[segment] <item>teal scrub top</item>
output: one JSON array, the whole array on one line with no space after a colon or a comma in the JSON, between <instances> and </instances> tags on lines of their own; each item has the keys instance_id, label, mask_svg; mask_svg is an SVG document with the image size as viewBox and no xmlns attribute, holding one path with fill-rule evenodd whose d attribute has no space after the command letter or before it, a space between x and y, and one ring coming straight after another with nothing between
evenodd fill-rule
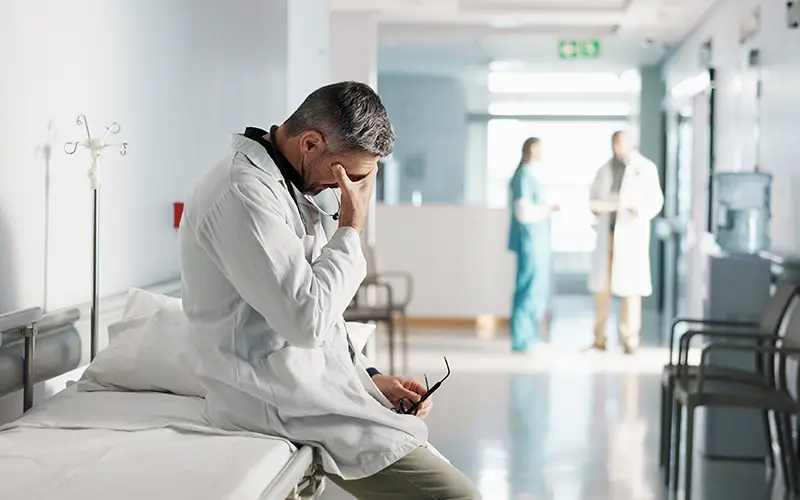
<instances>
[{"instance_id":1,"label":"teal scrub top","mask_svg":"<svg viewBox=\"0 0 800 500\"><path fill-rule=\"evenodd\" d=\"M509 250L518 254L525 252L529 253L540 250L549 252L550 246L550 218L531 223L523 223L517 219L514 208L516 201L522 198L528 199L535 205L545 203L544 192L544 185L537 179L532 165L527 164L519 167L515 172L510 182L511 204L511 221L508 246Z\"/></svg>"}]
</instances>

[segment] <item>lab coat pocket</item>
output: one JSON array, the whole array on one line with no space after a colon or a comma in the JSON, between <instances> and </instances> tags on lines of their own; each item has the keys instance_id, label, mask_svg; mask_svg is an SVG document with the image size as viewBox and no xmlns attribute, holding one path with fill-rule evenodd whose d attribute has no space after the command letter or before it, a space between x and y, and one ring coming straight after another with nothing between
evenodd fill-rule
<instances>
[{"instance_id":1,"label":"lab coat pocket","mask_svg":"<svg viewBox=\"0 0 800 500\"><path fill-rule=\"evenodd\" d=\"M308 389L324 387L324 368L326 364L324 354L321 349L307 349L286 345L260 360L266 376L271 382L276 398L301 399L309 394Z\"/></svg>"},{"instance_id":2,"label":"lab coat pocket","mask_svg":"<svg viewBox=\"0 0 800 500\"><path fill-rule=\"evenodd\" d=\"M357 353L355 365L358 376L362 384L369 395L384 407L392 409L393 406L383 393L379 390L372 379L366 371L365 357L361 353Z\"/></svg>"}]
</instances>

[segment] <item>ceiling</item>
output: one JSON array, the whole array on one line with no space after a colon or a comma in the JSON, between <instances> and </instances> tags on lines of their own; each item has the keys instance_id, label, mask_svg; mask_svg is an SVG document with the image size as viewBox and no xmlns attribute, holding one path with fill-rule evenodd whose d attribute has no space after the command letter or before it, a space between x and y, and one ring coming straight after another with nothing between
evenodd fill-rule
<instances>
[{"instance_id":1,"label":"ceiling","mask_svg":"<svg viewBox=\"0 0 800 500\"><path fill-rule=\"evenodd\" d=\"M538 66L563 66L568 63L585 70L587 66L628 67L654 63L692 30L716 1L712 0L331 0L335 11L371 11L377 14L380 24L381 51L379 59L382 71L427 72L447 72L469 68L487 68L491 61L510 61L517 65ZM557 51L558 41L563 38L576 39L597 38L601 40L601 57L594 61L580 63L560 61Z\"/></svg>"}]
</instances>

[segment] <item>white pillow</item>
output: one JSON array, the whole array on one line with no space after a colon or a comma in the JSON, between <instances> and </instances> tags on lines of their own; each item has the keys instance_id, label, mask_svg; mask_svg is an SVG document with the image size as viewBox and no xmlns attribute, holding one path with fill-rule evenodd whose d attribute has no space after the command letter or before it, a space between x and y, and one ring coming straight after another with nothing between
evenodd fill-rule
<instances>
[{"instance_id":1,"label":"white pillow","mask_svg":"<svg viewBox=\"0 0 800 500\"><path fill-rule=\"evenodd\" d=\"M197 358L191 338L191 326L182 308L180 299L157 295L141 290L135 289L130 292L122 320L109 326L109 346L100 352L84 373L78 384L78 391L112 390L147 391L167 392L179 395L205 397L206 391L198 382L195 373Z\"/></svg>"},{"instance_id":2,"label":"white pillow","mask_svg":"<svg viewBox=\"0 0 800 500\"><path fill-rule=\"evenodd\" d=\"M159 310L164 309L171 311L182 311L182 299L153 293L140 289L134 288L129 291L125 308L122 316L122 320L128 320L136 318L150 317Z\"/></svg>"}]
</instances>

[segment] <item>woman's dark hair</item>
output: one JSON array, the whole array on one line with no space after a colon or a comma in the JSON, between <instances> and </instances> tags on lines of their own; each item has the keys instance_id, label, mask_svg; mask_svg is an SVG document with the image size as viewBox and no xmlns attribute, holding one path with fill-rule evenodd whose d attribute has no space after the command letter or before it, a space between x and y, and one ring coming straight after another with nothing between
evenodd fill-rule
<instances>
[{"instance_id":1,"label":"woman's dark hair","mask_svg":"<svg viewBox=\"0 0 800 500\"><path fill-rule=\"evenodd\" d=\"M520 167L530 162L531 158L531 151L532 147L540 143L542 141L536 137L529 137L524 141L521 152L521 158L518 167Z\"/></svg>"}]
</instances>

